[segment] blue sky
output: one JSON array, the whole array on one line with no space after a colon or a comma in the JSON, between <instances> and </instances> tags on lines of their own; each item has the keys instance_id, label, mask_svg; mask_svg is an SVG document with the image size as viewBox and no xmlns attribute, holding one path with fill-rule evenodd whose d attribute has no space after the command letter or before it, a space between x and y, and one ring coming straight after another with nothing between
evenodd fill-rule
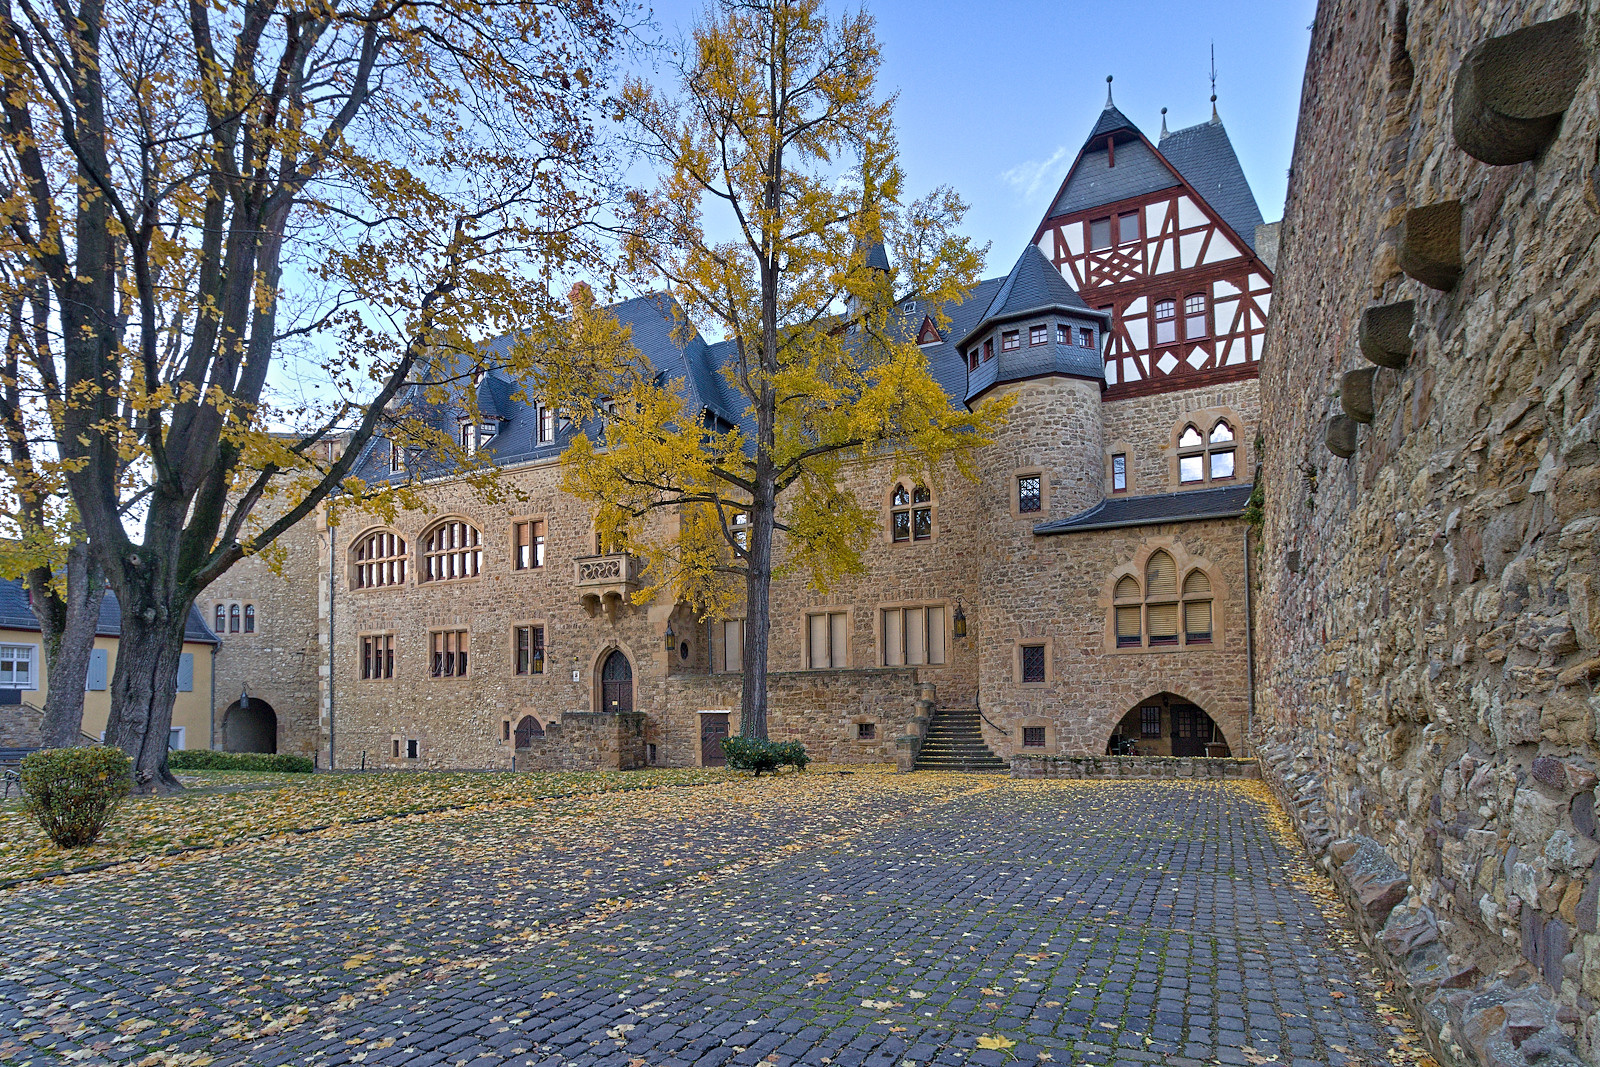
<instances>
[{"instance_id":1,"label":"blue sky","mask_svg":"<svg viewBox=\"0 0 1600 1067\"><path fill-rule=\"evenodd\" d=\"M982 4L957 0L871 0L865 6L877 17L883 54L882 88L900 93L896 119L912 196L940 184L953 185L970 205L966 229L981 242L992 242L987 273L1006 270L1031 236L1105 101L1105 75L1112 74L1115 103L1154 141L1165 105L1172 130L1210 119L1209 48L1216 43L1218 109L1267 221L1280 219L1315 0L1010 0ZM693 0L658 0L652 7L663 35L674 40L704 5Z\"/></svg>"}]
</instances>

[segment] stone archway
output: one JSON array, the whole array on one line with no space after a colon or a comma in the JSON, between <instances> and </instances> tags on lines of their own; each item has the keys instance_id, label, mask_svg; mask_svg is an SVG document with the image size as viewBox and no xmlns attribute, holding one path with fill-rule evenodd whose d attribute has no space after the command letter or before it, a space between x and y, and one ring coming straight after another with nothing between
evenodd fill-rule
<instances>
[{"instance_id":1,"label":"stone archway","mask_svg":"<svg viewBox=\"0 0 1600 1067\"><path fill-rule=\"evenodd\" d=\"M526 714L521 717L515 729L515 748L520 749L529 748L535 739L542 739L545 735L545 728L536 717L530 714Z\"/></svg>"},{"instance_id":2,"label":"stone archway","mask_svg":"<svg viewBox=\"0 0 1600 1067\"><path fill-rule=\"evenodd\" d=\"M1232 751L1224 731L1207 710L1196 702L1177 694L1164 691L1139 701L1113 726L1105 747L1106 754L1135 754L1153 756L1231 756Z\"/></svg>"},{"instance_id":3,"label":"stone archway","mask_svg":"<svg viewBox=\"0 0 1600 1067\"><path fill-rule=\"evenodd\" d=\"M235 701L226 709L222 720L223 750L229 752L254 753L277 753L278 718L271 705L259 698L251 697L247 702Z\"/></svg>"}]
</instances>

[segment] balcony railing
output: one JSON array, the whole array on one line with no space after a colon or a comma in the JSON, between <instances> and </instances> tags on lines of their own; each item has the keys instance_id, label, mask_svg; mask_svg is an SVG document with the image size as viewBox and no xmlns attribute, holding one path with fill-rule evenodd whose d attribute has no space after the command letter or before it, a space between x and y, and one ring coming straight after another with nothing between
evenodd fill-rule
<instances>
[{"instance_id":1,"label":"balcony railing","mask_svg":"<svg viewBox=\"0 0 1600 1067\"><path fill-rule=\"evenodd\" d=\"M574 560L575 580L580 596L580 603L591 616L604 610L609 618L614 620L618 610L631 602L631 595L641 584L640 577L644 569L644 559L624 552L580 557Z\"/></svg>"}]
</instances>

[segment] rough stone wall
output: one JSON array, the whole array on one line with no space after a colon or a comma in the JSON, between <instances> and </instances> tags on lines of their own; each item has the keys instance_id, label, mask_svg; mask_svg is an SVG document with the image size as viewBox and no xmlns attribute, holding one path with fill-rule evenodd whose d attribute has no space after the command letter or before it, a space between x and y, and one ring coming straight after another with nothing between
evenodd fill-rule
<instances>
[{"instance_id":1,"label":"rough stone wall","mask_svg":"<svg viewBox=\"0 0 1600 1067\"><path fill-rule=\"evenodd\" d=\"M1569 1062L1574 1050L1600 1063L1599 847L1594 817L1600 661L1600 458L1595 370L1600 347L1595 250L1600 214L1593 178L1597 132L1596 26L1588 27L1589 70L1552 143L1531 163L1493 168L1467 157L1451 137L1451 95L1459 59L1487 37L1581 9L1562 0L1504 0L1472 5L1324 0L1314 25L1262 382L1266 521L1260 571L1259 684L1262 753L1314 850L1326 852L1433 1023L1441 1045L1483 1063ZM1338 460L1322 443L1341 372L1366 366L1353 343L1363 307L1414 298L1414 352L1404 369L1377 372L1375 422L1361 430L1355 456ZM1396 249L1405 208L1460 200L1465 271L1451 292L1434 291L1400 274Z\"/></svg>"},{"instance_id":2,"label":"rough stone wall","mask_svg":"<svg viewBox=\"0 0 1600 1067\"><path fill-rule=\"evenodd\" d=\"M888 763L896 761L896 739L906 734L916 713L916 685L925 668L893 668L776 672L769 675L769 737L776 741L801 741L814 761L827 763ZM668 714L660 736L674 753L693 747L697 764L700 745L698 711L728 709L731 734L739 733L739 705L742 686L738 675L677 675L666 682ZM857 725L868 722L875 727L872 739L861 739Z\"/></svg>"},{"instance_id":3,"label":"rough stone wall","mask_svg":"<svg viewBox=\"0 0 1600 1067\"><path fill-rule=\"evenodd\" d=\"M641 713L573 712L545 725L545 737L531 739L530 745L515 750L515 765L518 770L578 771L595 770L630 770L646 765L645 716Z\"/></svg>"},{"instance_id":4,"label":"rough stone wall","mask_svg":"<svg viewBox=\"0 0 1600 1067\"><path fill-rule=\"evenodd\" d=\"M35 748L39 746L42 734L42 708L27 702L0 706L0 747Z\"/></svg>"},{"instance_id":5,"label":"rough stone wall","mask_svg":"<svg viewBox=\"0 0 1600 1067\"><path fill-rule=\"evenodd\" d=\"M218 748L224 747L230 709L247 689L253 702L260 700L270 705L277 719L277 752L308 756L318 753L321 734L318 680L325 652L319 641L319 604L323 599L328 547L325 532L314 517L296 525L279 538L273 556L277 563L277 571L258 555L243 559L209 586L195 602L209 625L215 626L215 605L252 602L256 610L256 632L218 632L221 643L216 659L217 702L215 730ZM275 513L269 507L262 518Z\"/></svg>"},{"instance_id":6,"label":"rough stone wall","mask_svg":"<svg viewBox=\"0 0 1600 1067\"><path fill-rule=\"evenodd\" d=\"M1120 452L1127 454L1128 492L1135 495L1173 492L1232 484L1249 484L1257 458L1254 443L1259 426L1259 382L1253 379L1172 393L1162 393L1117 400L1104 404L1105 456L1105 494L1111 494L1111 455ZM1184 424L1192 421L1207 435L1220 417L1227 417L1234 429L1236 442L1234 480L1183 485L1179 483L1176 440Z\"/></svg>"}]
</instances>

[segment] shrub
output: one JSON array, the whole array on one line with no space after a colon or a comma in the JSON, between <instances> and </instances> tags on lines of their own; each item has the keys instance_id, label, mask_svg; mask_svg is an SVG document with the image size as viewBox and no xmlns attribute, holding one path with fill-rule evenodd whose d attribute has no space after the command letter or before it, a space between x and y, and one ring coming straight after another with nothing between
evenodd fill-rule
<instances>
[{"instance_id":1,"label":"shrub","mask_svg":"<svg viewBox=\"0 0 1600 1067\"><path fill-rule=\"evenodd\" d=\"M283 754L217 752L217 750L175 750L168 755L168 767L174 770L221 770L311 773L314 769L313 760L307 757Z\"/></svg>"},{"instance_id":2,"label":"shrub","mask_svg":"<svg viewBox=\"0 0 1600 1067\"><path fill-rule=\"evenodd\" d=\"M792 766L803 771L810 761L801 742L775 742L742 737L728 737L722 743L730 767L737 770L753 770L758 777L763 771L774 771L782 766Z\"/></svg>"},{"instance_id":3,"label":"shrub","mask_svg":"<svg viewBox=\"0 0 1600 1067\"><path fill-rule=\"evenodd\" d=\"M41 750L26 756L21 765L20 778L24 794L24 806L54 843L64 849L91 844L101 834L130 788L131 760L121 749L110 746Z\"/></svg>"}]
</instances>

